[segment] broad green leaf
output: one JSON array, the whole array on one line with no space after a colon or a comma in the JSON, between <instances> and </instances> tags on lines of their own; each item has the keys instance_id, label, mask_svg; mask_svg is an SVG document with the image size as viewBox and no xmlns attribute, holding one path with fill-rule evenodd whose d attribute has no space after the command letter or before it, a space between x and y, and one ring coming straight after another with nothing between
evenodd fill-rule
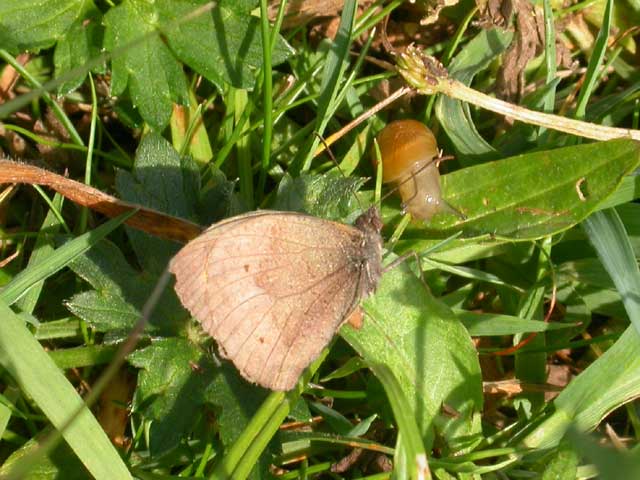
<instances>
[{"instance_id":1,"label":"broad green leaf","mask_svg":"<svg viewBox=\"0 0 640 480\"><path fill-rule=\"evenodd\" d=\"M126 336L131 330L140 317L140 311L130 304L126 302L120 297L108 291L101 292L93 291L87 291L75 295L64 303L70 312L86 322L90 326L99 332L108 332L112 334L116 333L121 336Z\"/></svg>"},{"instance_id":2,"label":"broad green leaf","mask_svg":"<svg viewBox=\"0 0 640 480\"><path fill-rule=\"evenodd\" d=\"M182 66L162 40L155 32L158 23L157 12L152 4L134 0L127 0L108 11L104 18L106 27L105 46L108 51L113 52L137 40L137 44L128 46L125 51L113 56L111 63L112 69L111 91L113 95L121 95L128 85L133 104L139 109L142 116L151 127L161 131L169 122L173 103L188 104L188 93L186 81Z\"/></svg>"},{"instance_id":3,"label":"broad green leaf","mask_svg":"<svg viewBox=\"0 0 640 480\"><path fill-rule=\"evenodd\" d=\"M9 307L3 298L0 302L0 363L27 395L31 397L55 427L61 429L74 416L74 420L61 434L87 469L96 479L127 479L132 478L127 468L102 428L89 409L85 407L82 398L27 328L24 323Z\"/></svg>"},{"instance_id":4,"label":"broad green leaf","mask_svg":"<svg viewBox=\"0 0 640 480\"><path fill-rule=\"evenodd\" d=\"M472 120L469 105L458 100L455 100L444 95L438 95L435 112L439 122L451 140L462 161L467 157L483 158L496 156L496 150L487 143L478 132ZM449 75L466 85L470 85L473 78L477 73L487 67L490 62L507 48L511 42L514 33L501 29L496 28L489 30L483 30L476 37L466 44L462 50L452 61L449 66Z\"/></svg>"},{"instance_id":5,"label":"broad green leaf","mask_svg":"<svg viewBox=\"0 0 640 480\"><path fill-rule=\"evenodd\" d=\"M550 460L545 461L546 466L542 475L542 480L576 480L578 461L579 459L574 449L567 444L563 444L553 456Z\"/></svg>"},{"instance_id":6,"label":"broad green leaf","mask_svg":"<svg viewBox=\"0 0 640 480\"><path fill-rule=\"evenodd\" d=\"M143 138L136 152L134 169L132 173L121 170L116 175L116 187L120 195L124 200L182 218L193 218L193 182L190 171L183 167L180 157L173 147L161 136L151 133ZM178 250L180 246L176 243L156 238L132 228L126 229L137 257L145 273L159 275L164 271L169 260Z\"/></svg>"},{"instance_id":7,"label":"broad green leaf","mask_svg":"<svg viewBox=\"0 0 640 480\"><path fill-rule=\"evenodd\" d=\"M182 61L211 81L221 90L228 83L236 88L251 89L256 79L256 74L262 65L262 42L259 25L259 18L250 14L257 4L256 0L224 0L217 2L214 8L185 22L179 21L207 3L203 0L160 0L155 3L161 28L165 34L171 48ZM277 36L272 55L272 66L278 65L294 52L281 36Z\"/></svg>"},{"instance_id":8,"label":"broad green leaf","mask_svg":"<svg viewBox=\"0 0 640 480\"><path fill-rule=\"evenodd\" d=\"M78 293L65 302L65 306L73 313L101 332L108 332L112 336L126 336L139 318L142 309L159 278L155 275L137 271L131 267L117 246L105 240L99 243L90 251L74 260L69 266L79 276L89 283L95 290ZM172 288L167 288L158 300L155 311L146 327L146 331L155 333L174 334L182 325L187 316Z\"/></svg>"},{"instance_id":9,"label":"broad green leaf","mask_svg":"<svg viewBox=\"0 0 640 480\"><path fill-rule=\"evenodd\" d=\"M616 343L572 381L567 386L554 401L555 411L523 440L523 446L530 448L552 448L558 444L569 427L573 425L580 432L593 430L608 413L629 401L640 396L640 355L637 354L640 349L640 336L633 327L628 327Z\"/></svg>"},{"instance_id":10,"label":"broad green leaf","mask_svg":"<svg viewBox=\"0 0 640 480\"><path fill-rule=\"evenodd\" d=\"M477 354L467 331L447 306L432 297L425 287L404 264L385 274L381 280L375 295L363 302L363 308L366 313L362 327L358 330L346 324L339 332L369 364L384 364L391 369L409 400L419 428L429 448L433 440L434 426L448 441L451 448L458 448L457 443L480 432L476 414L482 409L482 392L480 372ZM443 403L461 413L457 419L445 419L440 416Z\"/></svg>"},{"instance_id":11,"label":"broad green leaf","mask_svg":"<svg viewBox=\"0 0 640 480\"><path fill-rule=\"evenodd\" d=\"M175 338L167 338L155 342L150 346L129 355L128 360L134 366L142 369L138 377L138 386L134 400L134 410L142 410L146 419L151 421L149 436L149 448L152 456L160 456L176 447L181 440L189 434L197 419L201 416L205 398L204 394L208 385L212 382L214 366L201 349L185 339Z\"/></svg>"},{"instance_id":12,"label":"broad green leaf","mask_svg":"<svg viewBox=\"0 0 640 480\"><path fill-rule=\"evenodd\" d=\"M3 0L0 4L0 45L15 55L28 50L35 51L52 46L57 40L62 39L73 24L81 22L87 12L94 8L92 0L49 0L44 2L40 0Z\"/></svg>"},{"instance_id":13,"label":"broad green leaf","mask_svg":"<svg viewBox=\"0 0 640 480\"><path fill-rule=\"evenodd\" d=\"M408 239L428 236L445 238L462 229L465 237L489 236L516 239L535 239L563 231L580 222L617 188L623 177L635 168L640 160L640 144L625 138L609 141L530 153L459 170L441 177L446 200L468 217L463 220L451 214L439 213L425 227L415 223L405 231L404 237Z\"/></svg>"},{"instance_id":14,"label":"broad green leaf","mask_svg":"<svg viewBox=\"0 0 640 480\"><path fill-rule=\"evenodd\" d=\"M54 53L54 60L56 77L60 77L64 74L76 68L80 68L86 65L90 59L95 58L100 55L103 42L104 28L101 23L102 22L101 13L96 8L87 11L83 18L76 21L71 25L65 35L58 40ZM66 81L58 87L58 92L62 94L68 93L79 87L86 77L86 70L74 78ZM104 66L95 70L104 74Z\"/></svg>"}]
</instances>

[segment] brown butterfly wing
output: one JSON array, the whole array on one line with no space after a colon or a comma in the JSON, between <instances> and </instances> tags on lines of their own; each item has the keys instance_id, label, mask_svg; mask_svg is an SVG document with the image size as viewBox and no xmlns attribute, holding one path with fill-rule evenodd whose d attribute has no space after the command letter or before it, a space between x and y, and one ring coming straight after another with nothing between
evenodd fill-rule
<instances>
[{"instance_id":1,"label":"brown butterfly wing","mask_svg":"<svg viewBox=\"0 0 640 480\"><path fill-rule=\"evenodd\" d=\"M346 225L292 212L269 212L265 211L239 216L214 225L183 248L171 261L170 269L176 276L176 291L182 302L216 340L222 355L231 360L246 379L274 390L288 390L294 387L302 372L329 342L342 322L355 308L361 296L371 289L367 279L367 257L362 254L367 240L362 230Z\"/></svg>"}]
</instances>

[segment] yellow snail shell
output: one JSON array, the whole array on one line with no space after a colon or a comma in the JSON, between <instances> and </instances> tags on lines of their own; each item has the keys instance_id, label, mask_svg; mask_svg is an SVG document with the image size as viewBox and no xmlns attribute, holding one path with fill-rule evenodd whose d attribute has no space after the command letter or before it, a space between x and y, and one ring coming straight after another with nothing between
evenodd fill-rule
<instances>
[{"instance_id":1,"label":"yellow snail shell","mask_svg":"<svg viewBox=\"0 0 640 480\"><path fill-rule=\"evenodd\" d=\"M403 211L410 213L414 219L430 220L438 211L452 209L441 197L440 176L435 159L439 156L436 139L430 129L420 122L413 120L398 120L388 124L376 137L380 150L383 167L383 183L394 183L397 187L403 203Z\"/></svg>"}]
</instances>

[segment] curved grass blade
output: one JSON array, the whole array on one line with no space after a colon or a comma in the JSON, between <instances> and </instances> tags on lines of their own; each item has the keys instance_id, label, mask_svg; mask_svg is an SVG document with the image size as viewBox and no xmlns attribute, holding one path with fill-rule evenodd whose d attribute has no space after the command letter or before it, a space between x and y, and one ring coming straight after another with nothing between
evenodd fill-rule
<instances>
[{"instance_id":1,"label":"curved grass blade","mask_svg":"<svg viewBox=\"0 0 640 480\"><path fill-rule=\"evenodd\" d=\"M31 397L55 427L60 428L66 425L71 416L77 413L77 417L63 432L63 437L95 479L128 479L132 478L126 466L102 428L88 408L82 408L83 400L58 367L27 328L22 319L11 310L4 299L0 299L0 363L16 381L27 395ZM20 469L29 465L20 465Z\"/></svg>"},{"instance_id":2,"label":"curved grass blade","mask_svg":"<svg viewBox=\"0 0 640 480\"><path fill-rule=\"evenodd\" d=\"M102 225L70 241L57 249L46 259L22 271L7 285L0 292L0 300L10 305L20 298L33 286L52 275L69 264L74 259L85 252L136 213L136 210L132 210L108 221Z\"/></svg>"},{"instance_id":3,"label":"curved grass blade","mask_svg":"<svg viewBox=\"0 0 640 480\"><path fill-rule=\"evenodd\" d=\"M473 156L483 158L495 156L497 151L484 140L475 127L471 115L469 105L441 94L436 103L436 116L461 157ZM468 43L458 55L454 58L449 67L449 75L464 84L469 85L476 74L487 66L492 60L509 46L514 33L495 28L490 30L484 30Z\"/></svg>"},{"instance_id":4,"label":"curved grass blade","mask_svg":"<svg viewBox=\"0 0 640 480\"><path fill-rule=\"evenodd\" d=\"M582 225L596 251L601 262L609 274L621 297L627 313L632 324L640 336L640 273L633 249L623 223L615 209L608 209L601 211L595 212L584 221Z\"/></svg>"}]
</instances>

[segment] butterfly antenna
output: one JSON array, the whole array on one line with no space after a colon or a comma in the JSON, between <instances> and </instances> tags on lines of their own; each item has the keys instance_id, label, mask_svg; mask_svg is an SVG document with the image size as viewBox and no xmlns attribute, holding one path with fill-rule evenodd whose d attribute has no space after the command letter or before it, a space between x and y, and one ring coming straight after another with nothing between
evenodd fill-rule
<instances>
[{"instance_id":1,"label":"butterfly antenna","mask_svg":"<svg viewBox=\"0 0 640 480\"><path fill-rule=\"evenodd\" d=\"M331 150L329 145L327 144L325 140L319 133L314 131L314 135L316 135L321 143L322 143L327 153L331 159L335 166L342 176L345 180L347 177L341 167L336 158L333 154ZM355 191L353 191L354 197L360 208L360 210L364 211L363 206L357 196Z\"/></svg>"}]
</instances>

